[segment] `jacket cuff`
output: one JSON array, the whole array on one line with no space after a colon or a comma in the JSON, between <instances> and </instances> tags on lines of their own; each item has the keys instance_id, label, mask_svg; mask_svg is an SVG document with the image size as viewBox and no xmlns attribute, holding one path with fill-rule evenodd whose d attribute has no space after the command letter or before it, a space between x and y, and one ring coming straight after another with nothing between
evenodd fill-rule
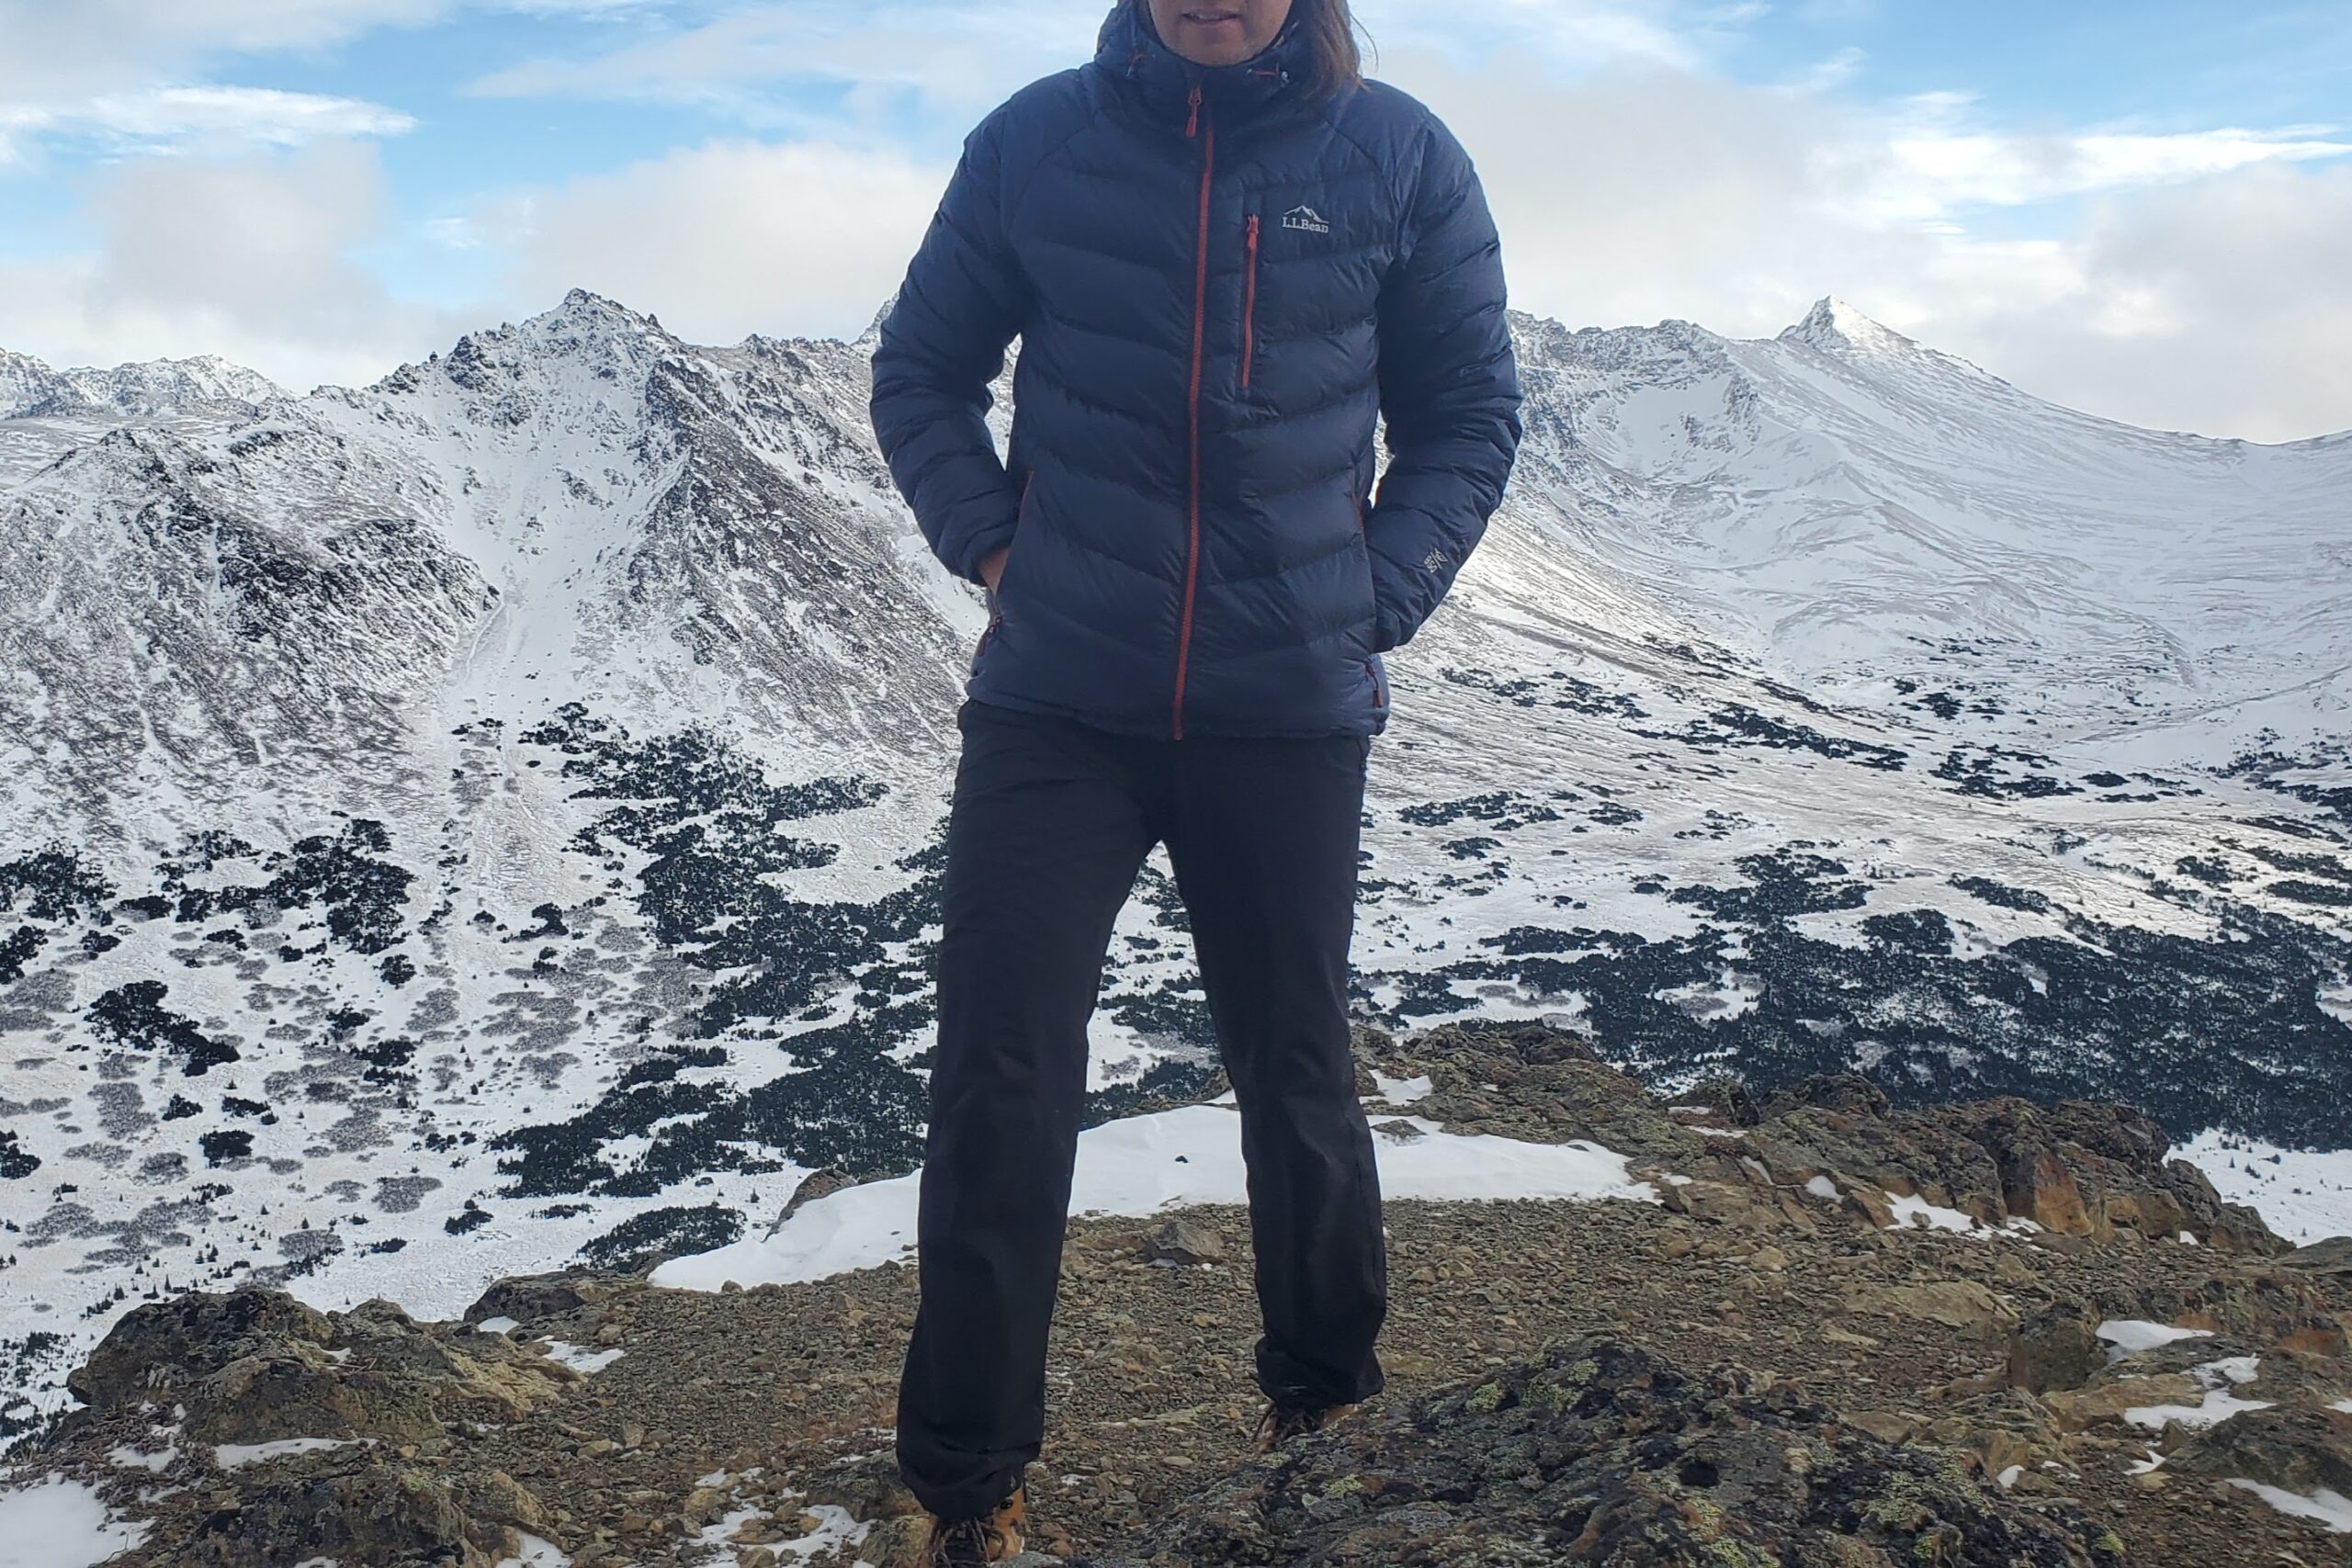
<instances>
[{"instance_id":1,"label":"jacket cuff","mask_svg":"<svg viewBox=\"0 0 2352 1568\"><path fill-rule=\"evenodd\" d=\"M979 570L980 563L997 549L1010 545L1015 530L1016 520L1009 518L1000 524L974 531L962 541L960 549L944 562L956 575L985 588L987 584Z\"/></svg>"}]
</instances>

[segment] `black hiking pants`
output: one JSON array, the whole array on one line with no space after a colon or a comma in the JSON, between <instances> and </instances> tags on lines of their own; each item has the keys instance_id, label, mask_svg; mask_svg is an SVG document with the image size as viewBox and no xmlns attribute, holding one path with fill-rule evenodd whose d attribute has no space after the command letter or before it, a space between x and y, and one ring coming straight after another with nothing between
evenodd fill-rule
<instances>
[{"instance_id":1,"label":"black hiking pants","mask_svg":"<svg viewBox=\"0 0 2352 1568\"><path fill-rule=\"evenodd\" d=\"M1372 1140L1356 1092L1345 1011L1367 740L1348 735L1295 740L1201 737L1171 740L1117 736L1079 723L967 701L958 714L965 742L952 797L937 970L938 1038L918 1224L921 1301L899 1391L896 1445L903 1478L924 1506L950 1520L987 1512L1041 1450L1045 1418L1045 1365L1084 1095L1088 1029L1114 921L1155 842L1165 842L1185 907L1218 1043L1238 1100L1263 1327L1256 1355L1259 1383L1275 1400L1314 1405L1358 1402L1383 1386L1374 1345L1386 1309L1385 1254Z\"/></svg>"}]
</instances>

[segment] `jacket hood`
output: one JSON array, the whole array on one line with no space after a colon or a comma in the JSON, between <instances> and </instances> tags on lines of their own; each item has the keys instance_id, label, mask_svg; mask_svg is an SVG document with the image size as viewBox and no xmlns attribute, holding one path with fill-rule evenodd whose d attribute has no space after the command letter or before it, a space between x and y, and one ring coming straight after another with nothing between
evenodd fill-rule
<instances>
[{"instance_id":1,"label":"jacket hood","mask_svg":"<svg viewBox=\"0 0 2352 1568\"><path fill-rule=\"evenodd\" d=\"M1204 66L1182 58L1162 41L1148 15L1148 0L1116 0L1099 29L1095 63L1108 77L1125 83L1152 107L1182 122L1192 86L1200 85L1204 101L1217 110L1252 112L1297 98L1313 68L1313 44L1296 8L1268 47L1244 62L1222 66Z\"/></svg>"}]
</instances>

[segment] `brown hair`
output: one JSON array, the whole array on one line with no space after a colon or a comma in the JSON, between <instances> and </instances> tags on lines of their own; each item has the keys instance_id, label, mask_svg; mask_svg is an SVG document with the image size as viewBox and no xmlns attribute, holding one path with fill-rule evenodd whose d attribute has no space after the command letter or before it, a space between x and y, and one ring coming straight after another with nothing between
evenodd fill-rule
<instances>
[{"instance_id":1,"label":"brown hair","mask_svg":"<svg viewBox=\"0 0 2352 1568\"><path fill-rule=\"evenodd\" d=\"M1352 16L1349 0L1293 0L1297 25L1308 34L1315 62L1306 85L1309 97L1321 100L1336 97L1363 85L1362 53L1357 37L1361 28Z\"/></svg>"}]
</instances>

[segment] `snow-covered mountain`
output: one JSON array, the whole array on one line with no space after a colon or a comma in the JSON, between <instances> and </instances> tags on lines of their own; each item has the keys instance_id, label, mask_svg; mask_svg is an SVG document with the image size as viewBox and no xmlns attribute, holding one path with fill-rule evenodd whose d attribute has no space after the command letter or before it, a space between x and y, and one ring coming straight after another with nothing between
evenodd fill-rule
<instances>
[{"instance_id":1,"label":"snow-covered mountain","mask_svg":"<svg viewBox=\"0 0 2352 1568\"><path fill-rule=\"evenodd\" d=\"M45 415L161 418L190 411L241 404L251 411L284 396L283 389L259 374L213 355L130 364L109 369L82 368L56 371L32 358L0 348L0 420Z\"/></svg>"},{"instance_id":2,"label":"snow-covered mountain","mask_svg":"<svg viewBox=\"0 0 2352 1568\"><path fill-rule=\"evenodd\" d=\"M865 341L690 345L613 302L582 293L360 389L293 396L207 361L63 377L0 357L0 1359L46 1404L57 1372L128 1303L206 1280L270 1277L330 1305L380 1293L448 1314L500 1272L718 1245L766 1224L807 1170L901 1171L919 1148L928 950L955 703L981 606L929 558L871 446ZM2137 430L2061 410L1828 301L1776 340L1732 342L1685 323L1600 333L1518 320L1529 433L1509 501L1444 612L1393 661L1398 716L1376 752L1357 956L1363 1012L1402 1025L1470 1010L1577 1019L1611 1055L1667 1082L1727 1067L1765 1084L1858 1066L1904 1099L1998 1090L2124 1099L2158 1114L2232 1195L2265 1200L2250 1145L2352 1146L2352 437L2267 447ZM1172 884L1154 867L1123 923L1095 1030L1101 1115L1204 1077L1208 1032ZM2297 1224L2352 1223L2302 1193Z\"/></svg>"}]
</instances>

